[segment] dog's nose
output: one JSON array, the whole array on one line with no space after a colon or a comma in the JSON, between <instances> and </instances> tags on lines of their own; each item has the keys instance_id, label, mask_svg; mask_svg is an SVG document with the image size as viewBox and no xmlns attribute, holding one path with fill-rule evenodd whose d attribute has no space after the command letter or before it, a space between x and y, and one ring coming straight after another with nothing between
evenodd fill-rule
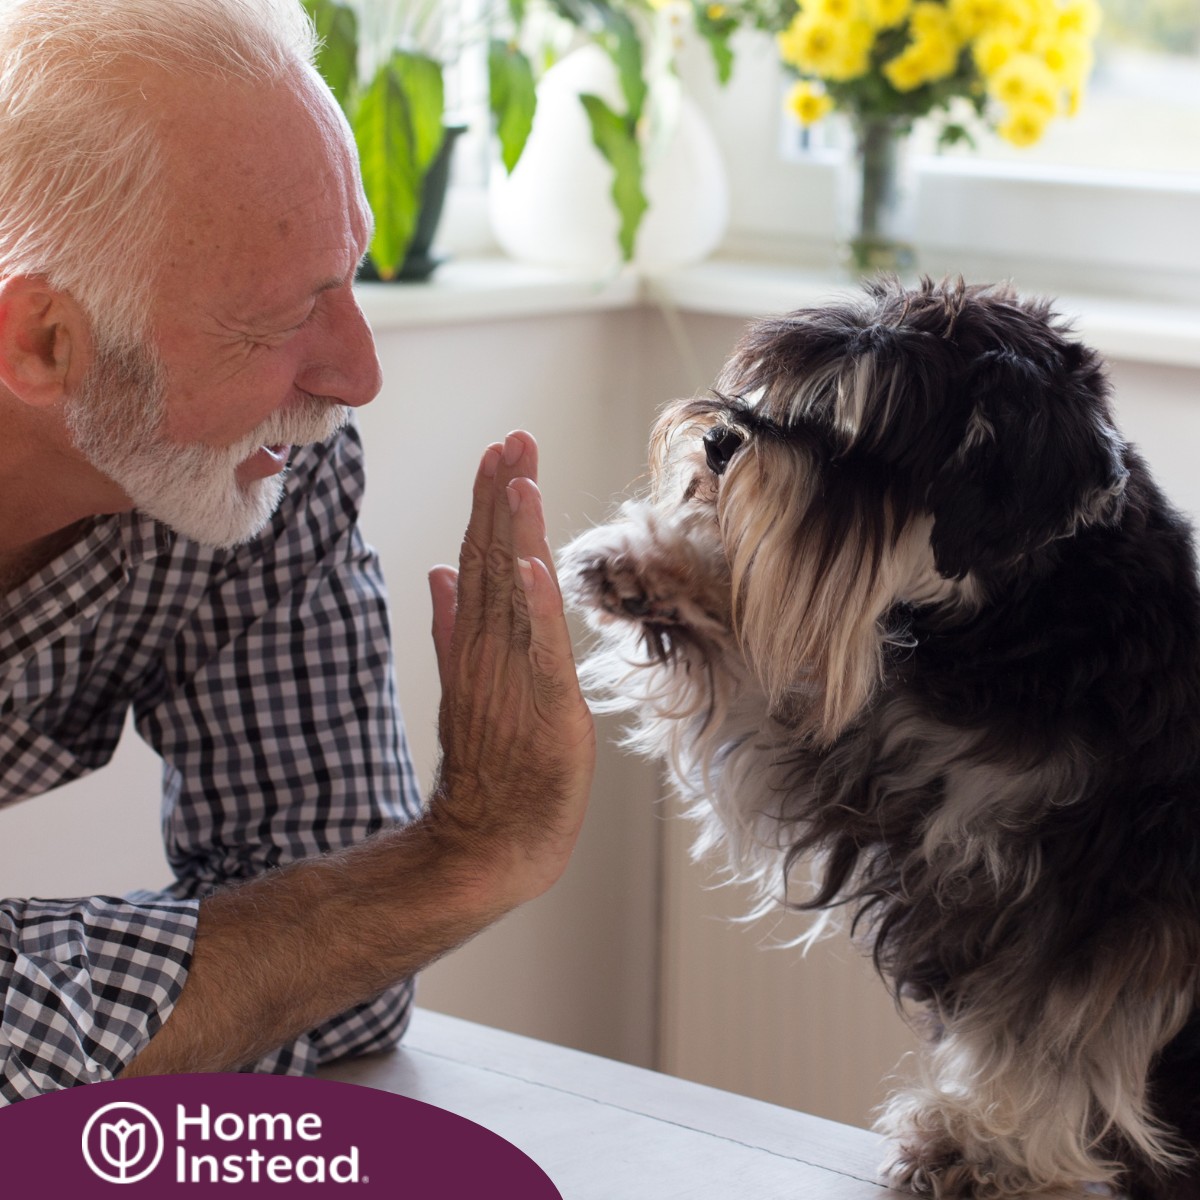
<instances>
[{"instance_id":1,"label":"dog's nose","mask_svg":"<svg viewBox=\"0 0 1200 1200\"><path fill-rule=\"evenodd\" d=\"M724 472L731 458L743 441L743 436L731 427L724 425L718 425L709 430L704 436L703 440L707 462L711 470L718 476Z\"/></svg>"}]
</instances>

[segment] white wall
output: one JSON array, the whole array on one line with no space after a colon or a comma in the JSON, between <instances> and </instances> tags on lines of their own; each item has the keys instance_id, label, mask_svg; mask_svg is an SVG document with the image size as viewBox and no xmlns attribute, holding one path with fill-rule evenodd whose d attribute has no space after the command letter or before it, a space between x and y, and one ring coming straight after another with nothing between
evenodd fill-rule
<instances>
[{"instance_id":1,"label":"white wall","mask_svg":"<svg viewBox=\"0 0 1200 1200\"><path fill-rule=\"evenodd\" d=\"M1141 449L1152 470L1172 501L1200 526L1200 474L1196 468L1196 453L1200 445L1200 370L1121 360L1110 362L1110 375L1114 386L1118 421L1126 437Z\"/></svg>"},{"instance_id":2,"label":"white wall","mask_svg":"<svg viewBox=\"0 0 1200 1200\"><path fill-rule=\"evenodd\" d=\"M436 562L454 562L468 514L471 482L483 446L519 426L538 437L550 541L555 546L606 509L614 493L641 468L648 399L640 379L641 316L633 311L465 324L386 332L378 339L388 392L361 415L371 466L363 528L382 554L393 602L400 694L423 780L430 779L436 758L435 719L438 687L431 642L425 570ZM565 877L551 893L505 920L428 972L420 988L420 1002L451 1013L641 1063L652 1061L658 826L654 813L655 776L648 768L610 752L604 754L583 838Z\"/></svg>"}]
</instances>

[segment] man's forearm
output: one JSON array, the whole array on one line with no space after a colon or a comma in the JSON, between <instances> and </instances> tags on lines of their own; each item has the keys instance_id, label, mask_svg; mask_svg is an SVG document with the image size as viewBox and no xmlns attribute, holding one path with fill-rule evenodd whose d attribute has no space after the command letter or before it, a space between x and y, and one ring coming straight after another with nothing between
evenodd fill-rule
<instances>
[{"instance_id":1,"label":"man's forearm","mask_svg":"<svg viewBox=\"0 0 1200 1200\"><path fill-rule=\"evenodd\" d=\"M201 903L193 960L188 978L169 1019L123 1074L127 1076L237 1069L409 976L479 932L517 901L494 887L492 872L438 833L437 825L429 817L405 828L386 831L360 845L319 858L295 864L214 895Z\"/></svg>"}]
</instances>

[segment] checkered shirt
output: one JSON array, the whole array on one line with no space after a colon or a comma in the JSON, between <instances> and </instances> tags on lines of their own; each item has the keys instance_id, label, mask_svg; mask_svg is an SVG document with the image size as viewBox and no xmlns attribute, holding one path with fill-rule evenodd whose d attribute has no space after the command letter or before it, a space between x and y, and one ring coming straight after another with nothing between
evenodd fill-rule
<instances>
[{"instance_id":1,"label":"checkered shirt","mask_svg":"<svg viewBox=\"0 0 1200 1200\"><path fill-rule=\"evenodd\" d=\"M0 900L0 1103L118 1074L168 1017L188 974L200 898L219 885L361 840L383 826L413 819L421 807L396 700L385 592L378 561L356 528L363 478L361 440L353 425L329 443L297 452L282 504L265 533L231 552L205 548L136 513L97 518L81 541L9 597L0 618L0 806L46 791L108 763L131 707L137 731L163 758L162 834L176 881L163 890L64 900ZM251 1069L299 1075L332 1058L391 1046L406 1025L413 992L409 981L270 1054Z\"/></svg>"}]
</instances>

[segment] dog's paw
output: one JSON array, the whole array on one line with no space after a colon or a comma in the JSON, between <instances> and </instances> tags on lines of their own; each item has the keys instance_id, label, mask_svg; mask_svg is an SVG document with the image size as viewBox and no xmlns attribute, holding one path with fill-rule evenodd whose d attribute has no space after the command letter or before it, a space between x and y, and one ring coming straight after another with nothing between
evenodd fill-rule
<instances>
[{"instance_id":1,"label":"dog's paw","mask_svg":"<svg viewBox=\"0 0 1200 1200\"><path fill-rule=\"evenodd\" d=\"M673 638L721 640L730 630L728 568L714 522L697 526L694 513L666 520L646 503L630 502L623 506L618 520L583 533L562 550L559 563L564 599L596 628L626 625Z\"/></svg>"},{"instance_id":2,"label":"dog's paw","mask_svg":"<svg viewBox=\"0 0 1200 1200\"><path fill-rule=\"evenodd\" d=\"M1113 1196L1117 1195L1105 1184L1071 1184L1052 1187L1037 1184L1022 1171L1014 1167L1000 1168L993 1164L968 1163L954 1146L946 1142L933 1141L917 1144L893 1143L880 1170L882 1181L895 1189L940 1200L1015 1200L1019 1197L1035 1200L1088 1200L1095 1196Z\"/></svg>"},{"instance_id":3,"label":"dog's paw","mask_svg":"<svg viewBox=\"0 0 1200 1200\"><path fill-rule=\"evenodd\" d=\"M893 1143L880 1169L881 1179L891 1187L917 1195L944 1198L974 1196L970 1190L962 1190L962 1185L969 1183L970 1174L966 1169L956 1148L948 1143L923 1142L919 1143Z\"/></svg>"},{"instance_id":4,"label":"dog's paw","mask_svg":"<svg viewBox=\"0 0 1200 1200\"><path fill-rule=\"evenodd\" d=\"M678 606L673 597L654 587L629 554L617 552L607 557L583 562L576 569L575 591L584 603L612 618L664 625L676 624L679 618Z\"/></svg>"}]
</instances>

